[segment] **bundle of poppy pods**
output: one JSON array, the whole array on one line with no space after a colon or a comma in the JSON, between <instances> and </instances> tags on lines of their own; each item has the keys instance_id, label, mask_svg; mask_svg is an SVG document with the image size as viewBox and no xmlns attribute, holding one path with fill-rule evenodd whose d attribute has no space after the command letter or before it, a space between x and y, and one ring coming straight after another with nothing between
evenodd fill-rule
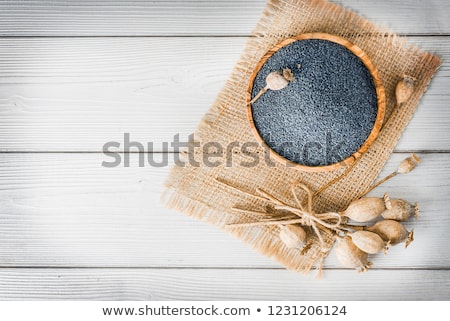
<instances>
[{"instance_id":1,"label":"bundle of poppy pods","mask_svg":"<svg viewBox=\"0 0 450 321\"><path fill-rule=\"evenodd\" d=\"M334 232L337 243L335 247L335 253L338 259L344 267L353 268L360 272L368 271L372 264L368 260L368 254L375 254L383 251L386 253L389 247L404 242L406 248L413 240L414 232L406 229L401 222L407 221L411 216L418 217L419 212L418 203L413 204L401 199L391 199L385 193L383 197L362 197L352 202L344 211L337 213L331 213L315 214L315 217L327 216L324 220L327 224L335 220L335 214L340 216L339 223L329 226L322 223L322 227ZM301 250L308 245L307 234L302 224L285 224L281 219L278 223L280 228L279 238L288 248ZM398 174L406 174L413 170L421 161L417 155L413 154L401 162L397 170L373 186L377 186ZM363 225L371 222L376 222L369 225ZM366 194L373 189L372 187Z\"/></svg>"}]
</instances>

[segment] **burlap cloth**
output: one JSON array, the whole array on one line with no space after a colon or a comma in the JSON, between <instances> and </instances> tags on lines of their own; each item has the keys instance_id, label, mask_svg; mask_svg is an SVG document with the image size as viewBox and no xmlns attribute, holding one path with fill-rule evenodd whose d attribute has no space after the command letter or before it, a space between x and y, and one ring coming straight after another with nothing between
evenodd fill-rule
<instances>
[{"instance_id":1,"label":"burlap cloth","mask_svg":"<svg viewBox=\"0 0 450 321\"><path fill-rule=\"evenodd\" d=\"M208 142L218 142L225 150L233 141L237 144L227 162L226 156L210 159L221 164L216 167L206 166L202 161L204 151L201 147L195 149L194 156L201 165L174 166L166 182L166 190L162 199L165 204L198 219L215 225L234 235L264 255L274 258L289 269L304 272L308 271L321 256L320 246L314 234L309 231L309 237L315 242L307 252L287 248L278 238L279 228L275 225L226 229L225 224L259 220L259 216L233 211L232 207L236 206L269 213L273 207L265 201L242 192L227 185L234 186L253 195L258 187L291 205L295 205L289 186L295 182L304 182L314 191L341 174L345 169L319 173L307 173L281 165L269 166L263 161L265 150L261 147L255 150L260 156L261 160L257 166L245 167L239 163L250 160L239 148L246 142L256 142L248 121L246 105L246 92L250 76L257 63L266 52L282 40L303 33L319 32L333 34L347 39L364 50L378 69L386 91L386 118L392 113L392 118L384 128L375 142L348 174L317 196L314 201L314 209L318 212L342 210L354 199L363 193L374 181L390 155L413 114L420 99L440 64L439 58L409 45L393 34L376 27L372 23L352 12L330 2L315 0L270 0L264 10L263 15L248 41L245 50L215 102L198 126L195 139L203 146ZM395 87L405 74L416 77L415 92L409 101L399 109L395 108ZM325 232L323 236L328 248L332 247L333 239Z\"/></svg>"}]
</instances>

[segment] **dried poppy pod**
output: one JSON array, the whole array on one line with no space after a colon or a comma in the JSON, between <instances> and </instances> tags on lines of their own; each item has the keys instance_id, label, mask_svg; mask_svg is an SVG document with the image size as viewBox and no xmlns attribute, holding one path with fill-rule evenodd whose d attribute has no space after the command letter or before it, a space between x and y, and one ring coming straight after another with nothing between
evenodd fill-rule
<instances>
[{"instance_id":1,"label":"dried poppy pod","mask_svg":"<svg viewBox=\"0 0 450 321\"><path fill-rule=\"evenodd\" d=\"M373 220L379 216L387 207L386 203L389 201L389 197L386 195L382 198L370 197L366 197L353 201L344 212L340 213L341 215L349 218L357 222L367 222Z\"/></svg>"},{"instance_id":2,"label":"dried poppy pod","mask_svg":"<svg viewBox=\"0 0 450 321\"><path fill-rule=\"evenodd\" d=\"M368 231L357 231L349 235L354 244L361 250L369 254L375 254L380 252L384 250L386 253L387 247L383 240L378 234Z\"/></svg>"},{"instance_id":3,"label":"dried poppy pod","mask_svg":"<svg viewBox=\"0 0 450 321\"><path fill-rule=\"evenodd\" d=\"M359 272L365 272L372 266L372 262L368 262L368 254L359 249L353 242L349 236L342 238L337 238L337 243L335 247L335 252L336 256L339 261L344 267L356 269Z\"/></svg>"},{"instance_id":4,"label":"dried poppy pod","mask_svg":"<svg viewBox=\"0 0 450 321\"><path fill-rule=\"evenodd\" d=\"M422 160L414 153L412 153L411 156L403 160L400 164L397 170L397 173L400 174L405 174L411 172L417 165L421 163Z\"/></svg>"},{"instance_id":5,"label":"dried poppy pod","mask_svg":"<svg viewBox=\"0 0 450 321\"><path fill-rule=\"evenodd\" d=\"M401 199L394 199L390 200L390 204L387 205L387 209L380 214L385 219L389 219L399 221L404 221L408 220L411 215L413 215L417 218L419 214L419 208L417 203L411 204Z\"/></svg>"},{"instance_id":6,"label":"dried poppy pod","mask_svg":"<svg viewBox=\"0 0 450 321\"><path fill-rule=\"evenodd\" d=\"M400 174L405 174L411 172L417 165L421 163L421 159L414 153L412 153L411 156L403 160L400 164L398 168L395 172L393 172L376 183L371 186L362 196L366 195L371 191L385 182L391 179L397 175Z\"/></svg>"},{"instance_id":7,"label":"dried poppy pod","mask_svg":"<svg viewBox=\"0 0 450 321\"><path fill-rule=\"evenodd\" d=\"M385 242L389 242L390 244L395 245L400 243L405 242L405 248L413 241L413 229L410 233L406 229L402 224L394 220L381 220L374 225L369 227L366 227L365 230L378 234Z\"/></svg>"},{"instance_id":8,"label":"dried poppy pod","mask_svg":"<svg viewBox=\"0 0 450 321\"><path fill-rule=\"evenodd\" d=\"M280 225L280 233L279 235L282 242L289 248L300 249L304 247L306 243L306 233L302 227L298 225Z\"/></svg>"},{"instance_id":9,"label":"dried poppy pod","mask_svg":"<svg viewBox=\"0 0 450 321\"><path fill-rule=\"evenodd\" d=\"M396 89L396 96L397 106L399 106L404 103L410 98L414 91L414 81L416 80L413 76L404 75L402 80L397 84Z\"/></svg>"},{"instance_id":10,"label":"dried poppy pod","mask_svg":"<svg viewBox=\"0 0 450 321\"><path fill-rule=\"evenodd\" d=\"M290 83L288 82L294 81L294 76L292 72L289 68L284 68L283 70L275 71L269 73L266 78L266 86L258 92L256 96L250 101L250 105L251 104L258 100L263 94L269 90L280 90L286 87Z\"/></svg>"}]
</instances>

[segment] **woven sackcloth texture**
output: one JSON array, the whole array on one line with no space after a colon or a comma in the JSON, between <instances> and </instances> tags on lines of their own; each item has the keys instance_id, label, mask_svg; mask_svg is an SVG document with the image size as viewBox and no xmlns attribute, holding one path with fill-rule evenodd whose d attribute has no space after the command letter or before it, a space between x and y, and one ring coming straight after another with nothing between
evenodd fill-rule
<instances>
[{"instance_id":1,"label":"woven sackcloth texture","mask_svg":"<svg viewBox=\"0 0 450 321\"><path fill-rule=\"evenodd\" d=\"M191 162L176 166L171 170L162 199L165 204L195 218L215 225L234 235L264 255L274 258L287 268L301 272L308 272L323 255L316 235L309 230L308 236L314 244L306 251L287 248L278 237L279 229L276 225L229 228L226 224L249 222L261 219L258 215L233 210L234 207L270 213L274 207L263 199L254 196L258 188L295 207L294 199L290 189L291 183L302 182L314 192L344 172L345 168L329 172L309 173L279 164L265 162L267 154L263 147L246 146L246 151L260 156L257 166L243 166L254 161L242 148L245 143L256 143L247 116L246 93L251 73L263 55L282 40L299 34L317 32L333 34L345 38L361 48L371 59L379 71L386 93L386 118L392 116L372 146L344 177L315 197L313 207L316 212L337 211L344 209L353 200L363 193L374 181L390 155L413 114L420 99L440 64L439 58L408 45L394 34L376 27L372 23L352 12L337 5L325 1L311 0L270 0L264 10L263 15L248 41L244 51L227 82L214 103L197 128L192 144L200 143L193 153L180 153L184 160L191 158ZM405 73L417 79L413 96L400 108L395 108L395 87ZM330 249L334 243L331 235L323 232L326 247ZM216 166L207 166L203 160L206 156ZM223 153L217 150L217 143L223 147ZM213 158L207 153L215 153ZM226 153L227 148L234 152Z\"/></svg>"}]
</instances>

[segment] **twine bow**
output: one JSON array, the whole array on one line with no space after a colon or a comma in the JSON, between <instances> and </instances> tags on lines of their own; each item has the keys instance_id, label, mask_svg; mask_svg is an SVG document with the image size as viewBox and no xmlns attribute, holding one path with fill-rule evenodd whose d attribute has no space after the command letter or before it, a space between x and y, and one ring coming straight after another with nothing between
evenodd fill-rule
<instances>
[{"instance_id":1,"label":"twine bow","mask_svg":"<svg viewBox=\"0 0 450 321\"><path fill-rule=\"evenodd\" d=\"M296 183L291 186L291 191L296 203L296 207L292 206L265 192L258 188L256 191L258 195L255 195L239 190L244 193L264 200L274 205L274 209L287 211L292 214L276 218L262 219L256 222L231 224L227 225L229 227L239 227L265 225L284 225L299 224L311 227L314 232L317 236L321 244L322 252L326 252L329 250L326 245L320 232L320 229L325 229L336 231L340 231L340 227L342 222L342 218L340 214L335 212L320 213L320 214L314 212L312 207L313 203L313 194L307 186L301 183ZM304 190L307 194L306 208L300 201L296 192L296 187L299 187ZM261 215L268 214L261 212L233 207L233 210L243 212ZM221 182L233 188L238 189L223 182Z\"/></svg>"}]
</instances>

